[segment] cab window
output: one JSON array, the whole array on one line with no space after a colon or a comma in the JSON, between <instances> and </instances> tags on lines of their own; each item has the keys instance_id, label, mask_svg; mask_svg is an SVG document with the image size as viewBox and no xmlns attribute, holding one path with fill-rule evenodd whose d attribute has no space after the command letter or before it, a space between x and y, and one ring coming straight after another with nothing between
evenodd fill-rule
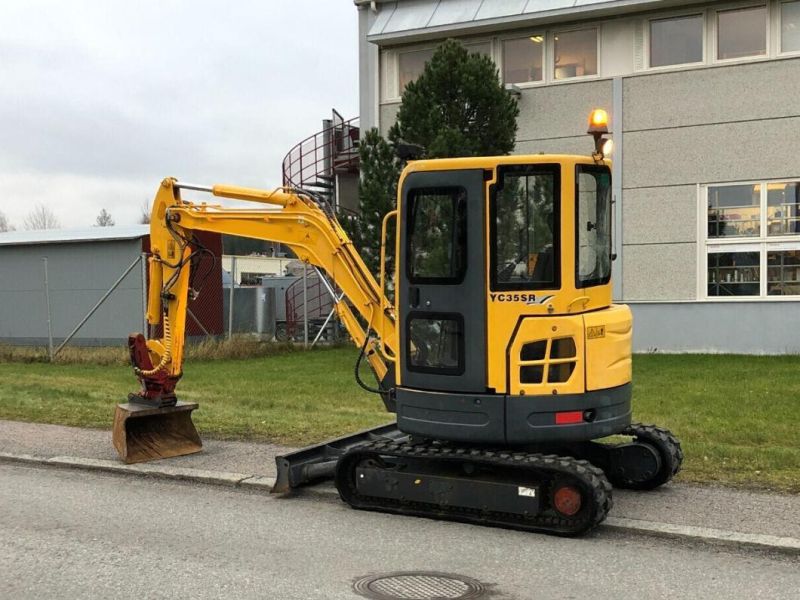
<instances>
[{"instance_id":1,"label":"cab window","mask_svg":"<svg viewBox=\"0 0 800 600\"><path fill-rule=\"evenodd\" d=\"M515 166L498 168L498 183L493 187L490 202L491 264L491 284L493 290L514 290L557 289L559 282L559 167L555 165Z\"/></svg>"},{"instance_id":2,"label":"cab window","mask_svg":"<svg viewBox=\"0 0 800 600\"><path fill-rule=\"evenodd\" d=\"M412 284L428 283L443 284L455 284L463 280L466 269L466 190L461 187L436 187L434 188L418 188L410 191L408 199L408 277Z\"/></svg>"},{"instance_id":3,"label":"cab window","mask_svg":"<svg viewBox=\"0 0 800 600\"><path fill-rule=\"evenodd\" d=\"M608 168L603 166L578 165L576 176L576 252L578 258L576 268L576 286L580 287L607 284L611 274L611 176Z\"/></svg>"}]
</instances>

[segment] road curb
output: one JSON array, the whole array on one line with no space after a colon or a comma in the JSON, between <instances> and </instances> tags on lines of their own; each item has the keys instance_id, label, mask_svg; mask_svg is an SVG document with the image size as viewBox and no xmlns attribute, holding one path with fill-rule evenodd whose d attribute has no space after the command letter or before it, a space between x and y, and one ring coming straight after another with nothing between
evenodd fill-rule
<instances>
[{"instance_id":1,"label":"road curb","mask_svg":"<svg viewBox=\"0 0 800 600\"><path fill-rule=\"evenodd\" d=\"M601 527L607 529L628 532L634 531L641 534L659 537L698 541L711 544L750 548L765 550L800 556L800 539L760 534L753 534L701 527L654 522L620 517L607 517Z\"/></svg>"},{"instance_id":2,"label":"road curb","mask_svg":"<svg viewBox=\"0 0 800 600\"><path fill-rule=\"evenodd\" d=\"M235 487L245 484L254 489L263 488L270 489L274 483L274 478L239 473L182 468L156 464L126 464L111 460L64 456L44 457L25 454L17 454L0 452L0 461L42 465L48 466L153 477L165 479L190 481L199 483Z\"/></svg>"},{"instance_id":3,"label":"road curb","mask_svg":"<svg viewBox=\"0 0 800 600\"><path fill-rule=\"evenodd\" d=\"M276 481L274 477L238 473L182 468L156 464L136 464L130 465L111 460L62 456L48 457L0 452L0 462L8 462L133 475L249 489L269 492ZM764 550L800 557L800 539L759 534L753 534L700 527L671 524L619 517L608 517L601 526L602 529L647 536L686 540L726 546ZM334 497L339 494L333 486L323 485L305 488L301 494Z\"/></svg>"}]
</instances>

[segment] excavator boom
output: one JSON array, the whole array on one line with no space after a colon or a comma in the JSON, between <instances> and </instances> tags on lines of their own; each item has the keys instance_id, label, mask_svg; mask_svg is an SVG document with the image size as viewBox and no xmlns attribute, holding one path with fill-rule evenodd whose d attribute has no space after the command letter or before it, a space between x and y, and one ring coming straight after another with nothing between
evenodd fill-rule
<instances>
[{"instance_id":1,"label":"excavator boom","mask_svg":"<svg viewBox=\"0 0 800 600\"><path fill-rule=\"evenodd\" d=\"M147 340L143 334L130 335L129 344L132 364L141 384L140 392L130 395L128 402L153 408L185 408L181 428L188 431L187 421L194 406L177 402L175 388L182 374L188 299L197 295L202 282L197 282L201 261L211 254L193 234L199 230L279 242L290 247L299 259L316 268L332 296L338 316L354 341L362 350L376 377L388 406L397 337L393 308L328 206L302 190L280 189L269 191L225 185L206 186L183 183L168 177L162 181L155 198L151 216L148 307L147 320L150 325L161 325L161 337ZM127 405L118 411L115 423L115 444L123 457L131 462L184 453L175 440L159 446L159 436L153 429L159 421L150 409L145 416L153 423L153 427L133 427L137 412ZM220 204L194 203L181 198L184 190L258 204L257 208L230 208ZM197 451L200 447L187 442L187 451ZM140 446L147 446L147 453Z\"/></svg>"}]
</instances>

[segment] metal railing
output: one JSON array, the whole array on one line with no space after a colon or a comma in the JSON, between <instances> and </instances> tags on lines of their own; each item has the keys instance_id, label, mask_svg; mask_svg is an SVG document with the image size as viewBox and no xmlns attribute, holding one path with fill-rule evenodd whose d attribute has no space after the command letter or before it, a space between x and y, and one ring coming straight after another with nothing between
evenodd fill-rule
<instances>
[{"instance_id":1,"label":"metal railing","mask_svg":"<svg viewBox=\"0 0 800 600\"><path fill-rule=\"evenodd\" d=\"M296 144L286 155L283 160L283 185L291 187L304 187L332 180L335 173L342 172L353 172L357 170L359 161L358 144L360 132L357 118L345 120L334 110L332 119L326 122L329 126Z\"/></svg>"}]
</instances>

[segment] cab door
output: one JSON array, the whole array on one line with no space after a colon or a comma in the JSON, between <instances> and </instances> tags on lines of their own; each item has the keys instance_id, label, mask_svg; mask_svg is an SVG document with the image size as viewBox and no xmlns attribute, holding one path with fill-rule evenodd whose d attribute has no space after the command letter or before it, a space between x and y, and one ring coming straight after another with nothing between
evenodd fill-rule
<instances>
[{"instance_id":1,"label":"cab door","mask_svg":"<svg viewBox=\"0 0 800 600\"><path fill-rule=\"evenodd\" d=\"M398 289L400 321L400 386L408 388L452 392L481 393L486 391L487 379L486 353L485 212L484 171L479 169L411 173L404 180L401 196L400 229L400 263Z\"/></svg>"}]
</instances>

